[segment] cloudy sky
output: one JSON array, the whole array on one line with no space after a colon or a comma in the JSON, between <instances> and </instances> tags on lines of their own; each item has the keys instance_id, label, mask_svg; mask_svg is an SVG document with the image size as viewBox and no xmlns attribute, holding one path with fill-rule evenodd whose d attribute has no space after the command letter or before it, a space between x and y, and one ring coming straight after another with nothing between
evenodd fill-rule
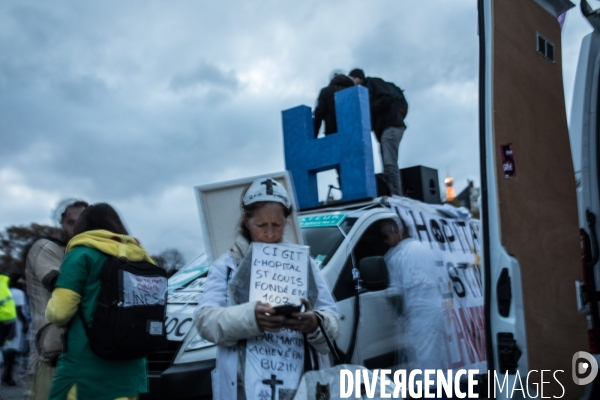
<instances>
[{"instance_id":1,"label":"cloudy sky","mask_svg":"<svg viewBox=\"0 0 600 400\"><path fill-rule=\"evenodd\" d=\"M479 183L478 144L478 52L476 0L280 1L97 1L93 2L4 0L0 6L0 228L15 224L50 223L50 211L62 197L80 197L91 202L108 201L119 210L130 230L153 254L170 247L180 248L188 261L202 250L198 212L192 187L198 185L284 170L281 111L302 104L313 106L319 89L327 84L332 70L362 67L369 76L378 76L402 86L410 104L409 125L401 145L400 167L424 165L438 169L442 180L448 172L455 178L455 187L461 191L469 178ZM563 32L565 88L569 103L581 39L591 30L576 7L569 12ZM382 170L376 156L376 171Z\"/></svg>"}]
</instances>

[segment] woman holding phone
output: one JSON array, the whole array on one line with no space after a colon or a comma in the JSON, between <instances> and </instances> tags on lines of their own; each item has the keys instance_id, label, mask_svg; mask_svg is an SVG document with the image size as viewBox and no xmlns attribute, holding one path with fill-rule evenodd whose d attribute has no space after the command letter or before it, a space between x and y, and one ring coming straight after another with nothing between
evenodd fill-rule
<instances>
[{"instance_id":1,"label":"woman holding phone","mask_svg":"<svg viewBox=\"0 0 600 400\"><path fill-rule=\"evenodd\" d=\"M308 285L307 297L300 300L304 310L299 311L276 308L271 304L259 301L237 302L232 281L239 281L236 275L242 262L247 262L252 243L282 243L284 231L289 217L293 212L289 195L282 185L271 179L256 179L243 194L239 227L239 236L226 253L220 256L210 268L203 295L195 315L195 325L202 338L218 344L216 367L212 374L213 399L252 399L254 395L246 391L244 386L249 376L244 373L246 368L264 369L265 365L257 366L246 360L246 344L256 337L276 341L286 332L298 332L304 335L305 356L311 348L324 355L329 352L325 337L319 328L318 319L330 338L336 338L339 333L339 320L336 306L329 289L314 261L310 259L307 268L313 284ZM300 376L303 368L302 360L290 361L292 370L299 366ZM289 392L278 391L280 400ZM273 376L273 385L280 382ZM275 390L275 386L269 387L264 390ZM316 299L315 304L306 299Z\"/></svg>"}]
</instances>

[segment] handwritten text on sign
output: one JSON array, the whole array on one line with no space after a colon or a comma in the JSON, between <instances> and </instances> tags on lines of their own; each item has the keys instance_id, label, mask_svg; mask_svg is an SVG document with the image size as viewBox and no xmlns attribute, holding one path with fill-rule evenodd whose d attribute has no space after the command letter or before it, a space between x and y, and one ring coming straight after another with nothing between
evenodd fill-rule
<instances>
[{"instance_id":1,"label":"handwritten text on sign","mask_svg":"<svg viewBox=\"0 0 600 400\"><path fill-rule=\"evenodd\" d=\"M300 297L307 298L307 286L308 248L293 245L258 243L253 243L252 272L250 286L250 301L258 300L275 305L288 304L286 303L300 304Z\"/></svg>"},{"instance_id":2,"label":"handwritten text on sign","mask_svg":"<svg viewBox=\"0 0 600 400\"><path fill-rule=\"evenodd\" d=\"M304 355L304 341L301 333L283 328L278 332L267 332L247 339L246 350L245 381L246 397L250 399L265 399L286 400L292 398L302 374ZM310 267L308 247L293 245L279 244L253 243L249 300L267 302L275 306L288 303L300 304L299 297L308 298L308 271Z\"/></svg>"},{"instance_id":3,"label":"handwritten text on sign","mask_svg":"<svg viewBox=\"0 0 600 400\"><path fill-rule=\"evenodd\" d=\"M167 289L167 278L160 276L147 277L135 275L122 270L123 294L123 307L127 307L162 304L165 304Z\"/></svg>"},{"instance_id":4,"label":"handwritten text on sign","mask_svg":"<svg viewBox=\"0 0 600 400\"><path fill-rule=\"evenodd\" d=\"M480 224L478 220L472 219L465 220L446 218L434 213L412 208L391 199L390 204L395 213L403 219L407 226L411 237L418 240L431 250L436 259L436 269L438 285L446 300L445 314L447 351L451 369L483 369L486 365L485 322L483 284L479 257L481 253Z\"/></svg>"}]
</instances>

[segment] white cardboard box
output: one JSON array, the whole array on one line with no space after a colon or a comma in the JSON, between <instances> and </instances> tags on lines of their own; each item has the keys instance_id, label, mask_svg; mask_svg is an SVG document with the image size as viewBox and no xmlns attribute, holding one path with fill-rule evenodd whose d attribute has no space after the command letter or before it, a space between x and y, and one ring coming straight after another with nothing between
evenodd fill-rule
<instances>
[{"instance_id":1,"label":"white cardboard box","mask_svg":"<svg viewBox=\"0 0 600 400\"><path fill-rule=\"evenodd\" d=\"M241 199L243 191L256 179L271 178L284 185L290 196L294 210L294 212L289 218L283 238L294 244L304 244L300 230L296 212L297 208L297 202L292 180L288 171L250 177L236 180L196 186L194 188L196 195L205 250L210 260L214 260L227 251L238 235L238 225L241 215Z\"/></svg>"}]
</instances>

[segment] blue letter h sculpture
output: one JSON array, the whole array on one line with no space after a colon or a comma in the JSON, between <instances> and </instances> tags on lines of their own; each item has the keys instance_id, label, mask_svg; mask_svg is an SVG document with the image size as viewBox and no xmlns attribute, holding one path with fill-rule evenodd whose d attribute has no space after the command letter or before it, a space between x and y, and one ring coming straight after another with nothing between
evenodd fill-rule
<instances>
[{"instance_id":1,"label":"blue letter h sculpture","mask_svg":"<svg viewBox=\"0 0 600 400\"><path fill-rule=\"evenodd\" d=\"M300 210L318 206L317 172L338 168L340 172L340 182L344 202L377 197L372 147L368 90L360 85L351 88L335 93L336 112L338 132L319 139L314 138L313 120L310 107L300 106L282 112L286 169L291 172L297 194Z\"/></svg>"}]
</instances>

